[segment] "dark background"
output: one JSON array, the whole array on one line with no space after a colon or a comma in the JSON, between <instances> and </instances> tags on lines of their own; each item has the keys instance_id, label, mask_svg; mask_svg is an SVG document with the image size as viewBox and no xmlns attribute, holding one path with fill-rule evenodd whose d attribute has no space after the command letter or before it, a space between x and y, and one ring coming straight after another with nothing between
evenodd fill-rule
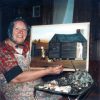
<instances>
[{"instance_id":1,"label":"dark background","mask_svg":"<svg viewBox=\"0 0 100 100\"><path fill-rule=\"evenodd\" d=\"M7 34L7 29L10 22L11 21L15 18L21 16L26 19L27 23L30 25L39 25L48 24L52 24L52 20L53 14L52 15L53 9L53 0L0 0L0 41L2 41L8 37ZM75 0L74 3L74 9L73 22L90 22L90 50L89 71L90 73L93 77L95 81L97 86L99 87L97 89L100 93L100 52L99 54L100 50L100 0ZM41 6L40 15L42 16L38 17L32 17L32 7L35 5L39 5ZM92 100L97 100L98 99L94 99ZM93 99L89 99L91 100Z\"/></svg>"}]
</instances>

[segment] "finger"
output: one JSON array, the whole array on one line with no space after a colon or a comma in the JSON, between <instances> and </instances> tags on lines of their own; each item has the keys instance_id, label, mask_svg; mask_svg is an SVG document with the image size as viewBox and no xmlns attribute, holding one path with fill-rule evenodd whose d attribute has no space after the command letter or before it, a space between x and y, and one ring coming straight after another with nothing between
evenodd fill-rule
<instances>
[{"instance_id":1,"label":"finger","mask_svg":"<svg viewBox=\"0 0 100 100\"><path fill-rule=\"evenodd\" d=\"M62 65L57 65L57 68L62 68Z\"/></svg>"}]
</instances>

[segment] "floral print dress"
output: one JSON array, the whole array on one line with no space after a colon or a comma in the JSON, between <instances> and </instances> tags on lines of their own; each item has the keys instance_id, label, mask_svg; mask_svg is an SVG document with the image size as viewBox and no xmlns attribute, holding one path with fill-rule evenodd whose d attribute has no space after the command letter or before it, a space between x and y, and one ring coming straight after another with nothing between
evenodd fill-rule
<instances>
[{"instance_id":1,"label":"floral print dress","mask_svg":"<svg viewBox=\"0 0 100 100\"><path fill-rule=\"evenodd\" d=\"M6 100L34 100L33 92L34 86L33 81L29 82L19 83L7 83L7 82L3 74L0 74L0 88L3 93L4 93ZM19 48L16 48L14 54L15 57L17 61L19 66L20 66L23 71L28 70L29 64L30 66L31 58L30 53L28 49L25 55L23 52L23 49Z\"/></svg>"},{"instance_id":2,"label":"floral print dress","mask_svg":"<svg viewBox=\"0 0 100 100\"><path fill-rule=\"evenodd\" d=\"M13 83L7 82L7 80L3 74L0 74L0 90L4 95L6 100L35 100L34 95L34 84L37 84L39 81L38 80L34 82L32 81L20 83ZM16 65L15 62L19 63L18 64L18 66L20 66L23 71L25 71L29 69L29 66L31 61L31 57L28 45L30 45L26 43L25 45L26 45L23 49L19 48L14 49L9 45L5 44L6 46L7 47L2 50L6 51L4 50L6 49L11 52L11 57L14 57L14 59L11 59L9 54L9 57L7 54L8 60L11 62L7 65ZM38 90L37 94L38 96L38 100L59 100L57 99L61 97L60 96L54 95L52 95L47 93L39 92ZM1 56L3 55L2 54L1 52L3 51L0 51L0 56L4 57L2 56L7 56L5 55ZM4 62L6 60L5 58ZM10 67L6 68L9 69L9 68ZM40 81L41 83L41 78Z\"/></svg>"}]
</instances>

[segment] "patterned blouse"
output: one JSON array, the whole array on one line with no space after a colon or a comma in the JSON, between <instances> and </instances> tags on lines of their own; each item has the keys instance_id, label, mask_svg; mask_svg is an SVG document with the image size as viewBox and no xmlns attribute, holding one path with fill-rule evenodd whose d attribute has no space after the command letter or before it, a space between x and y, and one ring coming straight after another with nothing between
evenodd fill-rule
<instances>
[{"instance_id":1,"label":"patterned blouse","mask_svg":"<svg viewBox=\"0 0 100 100\"><path fill-rule=\"evenodd\" d=\"M15 49L11 47L11 46L6 43L3 43L0 47L0 91L2 91L4 93L6 100L34 100L33 95L33 91L34 87L33 85L33 81L29 82L19 83L10 83L11 80L21 73L26 70L28 70L28 68L30 64L31 58L29 50L29 43L27 42L25 42L23 48L23 49L18 47L18 48Z\"/></svg>"},{"instance_id":2,"label":"patterned blouse","mask_svg":"<svg viewBox=\"0 0 100 100\"><path fill-rule=\"evenodd\" d=\"M5 43L3 43L0 47L0 90L4 95L6 99L7 100L35 100L34 95L34 85L38 83L37 82L39 83L39 80L38 80L34 82L33 81L20 83L11 83L10 81L15 77L21 73L26 70L28 70L28 68L30 64L31 60L31 56L29 50L29 43L27 42L25 42L23 48L24 49L18 48L15 49L13 48L9 45ZM61 97L56 95L45 93L38 91L38 100L61 100L58 98L62 98ZM42 82L41 79L40 82Z\"/></svg>"},{"instance_id":3,"label":"patterned blouse","mask_svg":"<svg viewBox=\"0 0 100 100\"><path fill-rule=\"evenodd\" d=\"M9 82L15 77L19 74L22 73L22 69L19 64L18 59L18 55L20 56L18 52L17 51L13 49L14 48L9 45L5 43L3 43L0 47L0 73L3 73L7 81L8 82ZM22 47L24 47L23 50L23 54L22 54L24 58L26 55L28 51L29 53L29 43L27 42L24 43L25 46ZM21 57L19 57L19 58L23 58Z\"/></svg>"}]
</instances>

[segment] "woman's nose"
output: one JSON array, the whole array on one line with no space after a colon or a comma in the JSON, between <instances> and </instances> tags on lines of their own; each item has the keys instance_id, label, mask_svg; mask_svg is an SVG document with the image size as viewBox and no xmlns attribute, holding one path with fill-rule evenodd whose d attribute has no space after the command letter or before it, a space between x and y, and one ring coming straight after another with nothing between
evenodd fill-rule
<instances>
[{"instance_id":1,"label":"woman's nose","mask_svg":"<svg viewBox=\"0 0 100 100\"><path fill-rule=\"evenodd\" d=\"M19 30L20 33L23 33L23 30Z\"/></svg>"},{"instance_id":2,"label":"woman's nose","mask_svg":"<svg viewBox=\"0 0 100 100\"><path fill-rule=\"evenodd\" d=\"M19 29L19 33L23 33L25 31L23 29Z\"/></svg>"}]
</instances>

